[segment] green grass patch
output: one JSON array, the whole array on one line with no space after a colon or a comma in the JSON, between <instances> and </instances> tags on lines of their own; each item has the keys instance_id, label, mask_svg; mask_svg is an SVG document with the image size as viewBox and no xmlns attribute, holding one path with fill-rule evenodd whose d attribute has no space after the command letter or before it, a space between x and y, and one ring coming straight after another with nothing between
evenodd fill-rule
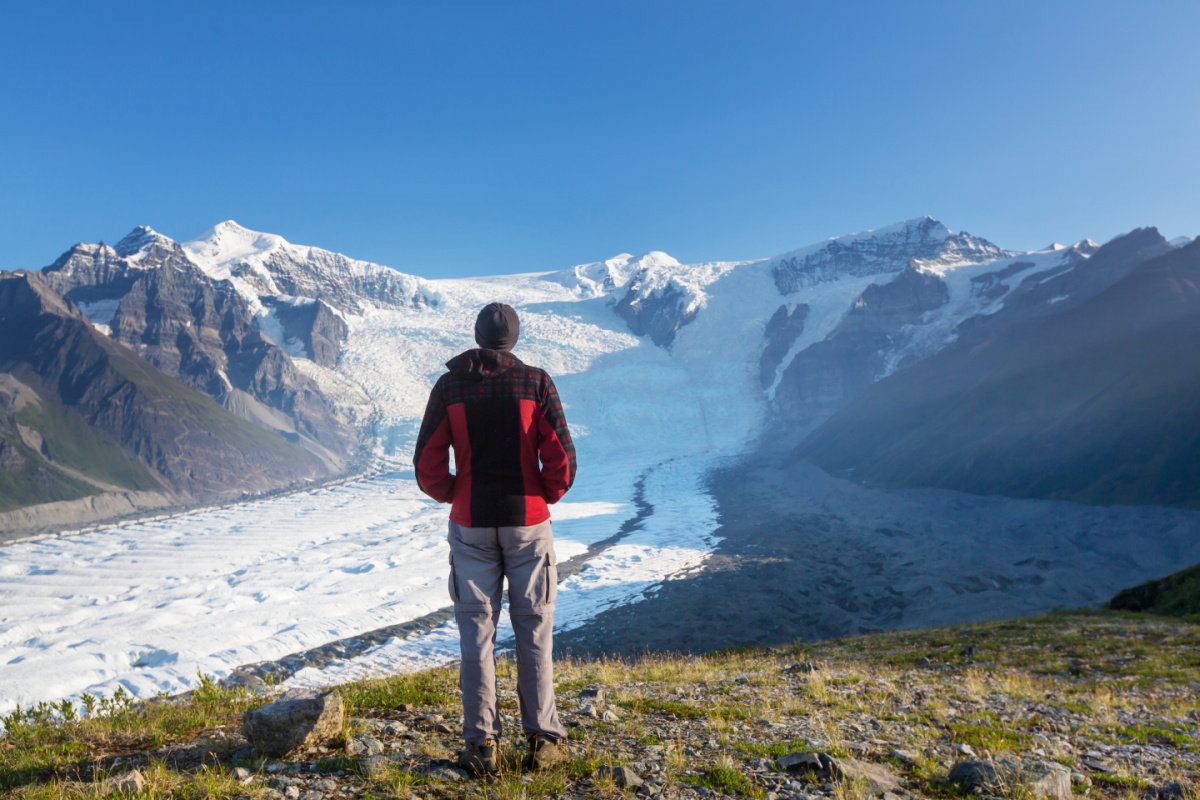
<instances>
[{"instance_id":1,"label":"green grass patch","mask_svg":"<svg viewBox=\"0 0 1200 800\"><path fill-rule=\"evenodd\" d=\"M761 799L765 792L742 773L730 768L722 767L714 767L704 771L701 775L680 777L681 781L700 786L725 794L737 794Z\"/></svg>"},{"instance_id":2,"label":"green grass patch","mask_svg":"<svg viewBox=\"0 0 1200 800\"><path fill-rule=\"evenodd\" d=\"M1091 777L1093 784L1122 790L1147 788L1150 784L1143 780L1132 776L1126 777L1103 774L1096 774Z\"/></svg>"},{"instance_id":3,"label":"green grass patch","mask_svg":"<svg viewBox=\"0 0 1200 800\"><path fill-rule=\"evenodd\" d=\"M371 679L343 686L340 690L347 705L347 716L352 715L358 709L370 709L378 711L392 710L403 704L410 704L419 707L440 707L458 703L459 699L450 692L457 685L458 677L452 670L436 669L423 672L397 675L378 679Z\"/></svg>"},{"instance_id":4,"label":"green grass patch","mask_svg":"<svg viewBox=\"0 0 1200 800\"><path fill-rule=\"evenodd\" d=\"M318 770L322 772L329 773L340 771L344 771L349 772L353 771L357 772L359 761L345 757L333 757L319 760L316 765Z\"/></svg>"},{"instance_id":5,"label":"green grass patch","mask_svg":"<svg viewBox=\"0 0 1200 800\"><path fill-rule=\"evenodd\" d=\"M709 713L695 706L683 703L654 699L639 699L619 701L617 705L639 714L657 713L681 719L697 719L707 717Z\"/></svg>"},{"instance_id":6,"label":"green grass patch","mask_svg":"<svg viewBox=\"0 0 1200 800\"><path fill-rule=\"evenodd\" d=\"M978 750L993 752L1017 750L1027 746L1032 738L1027 734L1009 729L994 727L987 725L976 725L960 723L949 723L947 727L954 742L969 745Z\"/></svg>"}]
</instances>

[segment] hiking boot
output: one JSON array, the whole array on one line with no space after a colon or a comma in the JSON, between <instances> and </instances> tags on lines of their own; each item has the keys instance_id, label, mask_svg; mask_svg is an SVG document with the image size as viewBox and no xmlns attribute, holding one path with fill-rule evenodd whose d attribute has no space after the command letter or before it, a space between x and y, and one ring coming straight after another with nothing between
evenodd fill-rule
<instances>
[{"instance_id":1,"label":"hiking boot","mask_svg":"<svg viewBox=\"0 0 1200 800\"><path fill-rule=\"evenodd\" d=\"M497 775L499 771L496 759L496 749L494 740L487 740L482 744L467 744L465 749L459 753L458 765L477 777Z\"/></svg>"},{"instance_id":2,"label":"hiking boot","mask_svg":"<svg viewBox=\"0 0 1200 800\"><path fill-rule=\"evenodd\" d=\"M540 770L550 767L567 760L569 756L567 748L562 741L550 736L532 735L529 739L529 752L526 762L526 767L531 770Z\"/></svg>"}]
</instances>

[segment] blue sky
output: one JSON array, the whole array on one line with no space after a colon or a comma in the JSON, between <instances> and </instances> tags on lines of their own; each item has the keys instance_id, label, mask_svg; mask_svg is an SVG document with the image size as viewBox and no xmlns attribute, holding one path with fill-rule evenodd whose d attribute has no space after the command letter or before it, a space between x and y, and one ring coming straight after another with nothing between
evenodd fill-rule
<instances>
[{"instance_id":1,"label":"blue sky","mask_svg":"<svg viewBox=\"0 0 1200 800\"><path fill-rule=\"evenodd\" d=\"M432 278L555 269L628 251L665 250L683 261L761 258L832 236L927 214L1013 249L1090 237L1102 240L1139 225L1157 225L1168 236L1200 233L1200 3L948 2L944 3L638 2L614 3L7 3L0 14L0 268L41 267L77 241L116 240L139 223L184 240L225 219Z\"/></svg>"}]
</instances>

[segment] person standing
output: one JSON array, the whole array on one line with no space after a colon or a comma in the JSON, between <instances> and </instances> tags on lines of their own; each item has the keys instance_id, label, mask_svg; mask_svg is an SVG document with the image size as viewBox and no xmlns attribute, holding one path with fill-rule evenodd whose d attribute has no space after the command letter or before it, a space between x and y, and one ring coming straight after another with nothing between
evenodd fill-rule
<instances>
[{"instance_id":1,"label":"person standing","mask_svg":"<svg viewBox=\"0 0 1200 800\"><path fill-rule=\"evenodd\" d=\"M537 770L567 759L566 732L556 712L553 681L552 636L557 573L549 506L559 500L572 485L577 468L574 448L554 383L544 370L524 364L510 352L519 338L519 320L512 306L493 302L482 309L475 322L476 349L469 349L447 362L448 372L439 378L431 392L414 451L415 476L422 491L440 503L450 503L449 525L450 563L449 589L460 634L464 748L458 763L478 776L497 773L496 744L502 732L495 683L494 647L504 579L508 579L510 616L515 635L521 724L530 745L526 765ZM449 451L453 448L456 472L450 472Z\"/></svg>"}]
</instances>

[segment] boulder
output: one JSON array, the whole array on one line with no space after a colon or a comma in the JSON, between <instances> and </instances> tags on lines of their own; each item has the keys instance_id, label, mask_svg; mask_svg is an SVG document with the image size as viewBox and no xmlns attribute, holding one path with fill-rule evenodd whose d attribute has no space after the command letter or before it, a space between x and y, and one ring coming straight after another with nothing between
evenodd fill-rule
<instances>
[{"instance_id":1,"label":"boulder","mask_svg":"<svg viewBox=\"0 0 1200 800\"><path fill-rule=\"evenodd\" d=\"M969 790L978 790L982 793L1012 795L1015 787L1026 787L1033 797L1054 800L1073 800L1070 769L1052 762L1038 761L1019 761L1008 757L994 760L973 760L959 762L950 770L949 779Z\"/></svg>"},{"instance_id":2,"label":"boulder","mask_svg":"<svg viewBox=\"0 0 1200 800\"><path fill-rule=\"evenodd\" d=\"M293 751L327 744L340 734L344 719L344 702L336 691L321 693L306 689L293 689L285 693L271 704L245 712L242 733L259 754L276 757L281 757Z\"/></svg>"}]
</instances>

